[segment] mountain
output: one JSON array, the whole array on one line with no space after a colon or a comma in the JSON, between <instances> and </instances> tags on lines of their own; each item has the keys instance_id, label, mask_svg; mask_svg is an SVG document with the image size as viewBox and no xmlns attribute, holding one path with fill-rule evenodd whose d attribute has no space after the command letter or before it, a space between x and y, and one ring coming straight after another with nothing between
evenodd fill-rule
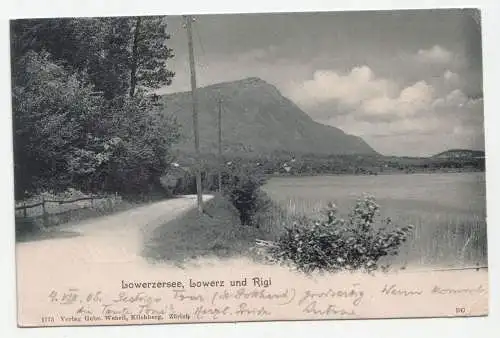
<instances>
[{"instance_id":1,"label":"mountain","mask_svg":"<svg viewBox=\"0 0 500 338\"><path fill-rule=\"evenodd\" d=\"M377 154L368 144L359 137L346 134L340 129L315 122L295 104L280 93L277 88L258 78L247 78L242 80L211 85L197 90L199 105L200 148L203 153L217 151L218 127L218 108L217 97L222 97L222 129L223 149L224 153L272 153L277 151L297 153L331 154L366 154L373 155ZM180 151L190 152L194 151L192 119L192 100L190 91L164 95L160 99L164 105L165 112L173 113L182 127L182 139L178 147Z\"/></svg>"},{"instance_id":2,"label":"mountain","mask_svg":"<svg viewBox=\"0 0 500 338\"><path fill-rule=\"evenodd\" d=\"M480 158L484 158L485 156L485 152L483 151L474 150L462 149L451 149L432 156L432 158L447 159L463 159Z\"/></svg>"}]
</instances>

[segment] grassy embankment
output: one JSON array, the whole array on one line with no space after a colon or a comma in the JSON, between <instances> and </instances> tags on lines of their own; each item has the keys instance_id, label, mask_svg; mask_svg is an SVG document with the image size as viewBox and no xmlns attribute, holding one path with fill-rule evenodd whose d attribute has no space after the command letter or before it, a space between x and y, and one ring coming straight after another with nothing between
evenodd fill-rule
<instances>
[{"instance_id":1,"label":"grassy embankment","mask_svg":"<svg viewBox=\"0 0 500 338\"><path fill-rule=\"evenodd\" d=\"M186 261L201 258L227 258L241 256L249 256L257 238L268 237L266 229L250 226L246 226L241 224L238 212L232 204L223 196L215 194L214 198L204 204L204 213L200 215L197 209L193 209L157 228L149 234L142 256L155 261L167 261L181 264Z\"/></svg>"}]
</instances>

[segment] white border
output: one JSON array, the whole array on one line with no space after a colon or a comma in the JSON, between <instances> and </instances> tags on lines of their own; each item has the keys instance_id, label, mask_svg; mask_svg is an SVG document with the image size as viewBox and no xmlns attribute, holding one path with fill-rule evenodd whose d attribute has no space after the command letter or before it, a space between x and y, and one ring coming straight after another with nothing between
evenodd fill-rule
<instances>
[{"instance_id":1,"label":"white border","mask_svg":"<svg viewBox=\"0 0 500 338\"><path fill-rule=\"evenodd\" d=\"M2 191L0 205L2 213L0 256L1 285L0 308L0 330L2 337L121 337L185 337L206 336L249 337L261 336L272 337L301 337L305 335L312 337L324 336L333 337L431 337L445 335L451 337L494 337L494 321L500 319L499 267L497 268L499 249L494 242L500 238L498 204L499 200L496 195L500 190L500 181L497 175L500 171L499 154L499 89L500 69L498 65L500 33L500 7L497 0L478 0L474 2L455 0L410 0L345 1L333 3L327 0L292 1L288 0L254 0L246 3L224 0L199 1L183 0L174 5L173 1L131 0L86 0L81 1L67 0L48 1L36 0L13 0L2 3L1 48L2 65L0 78L1 88L0 157L2 161L0 179ZM473 7L482 9L483 29L483 52L487 172L487 198L490 281L490 316L483 318L453 319L402 319L358 321L286 322L275 323L205 324L142 326L120 327L21 329L16 328L15 299L14 232L13 221L12 138L10 110L10 76L8 18L28 17L87 16L206 13L275 12L386 9L432 8L442 8Z\"/></svg>"}]
</instances>

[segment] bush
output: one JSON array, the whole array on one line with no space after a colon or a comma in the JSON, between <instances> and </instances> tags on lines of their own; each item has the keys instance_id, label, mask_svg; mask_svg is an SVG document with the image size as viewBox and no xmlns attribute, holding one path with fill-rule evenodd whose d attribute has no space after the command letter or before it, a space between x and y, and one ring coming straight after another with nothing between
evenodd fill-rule
<instances>
[{"instance_id":1,"label":"bush","mask_svg":"<svg viewBox=\"0 0 500 338\"><path fill-rule=\"evenodd\" d=\"M223 194L227 196L238 211L240 215L240 220L243 225L255 225L254 218L255 215L261 206L261 198L262 194L260 187L265 183L265 175L257 168L250 165L244 165L237 163L230 163L221 174Z\"/></svg>"},{"instance_id":2,"label":"bush","mask_svg":"<svg viewBox=\"0 0 500 338\"><path fill-rule=\"evenodd\" d=\"M233 159L224 164L221 169L222 193L233 205L239 212L241 223L244 225L253 225L258 227L259 223L256 217L257 212L268 206L270 200L260 188L264 184L266 179L263 168L256 164L248 161ZM172 171L167 175L162 178L162 185L171 190L174 195L181 194L196 194L196 184L195 167L180 170ZM218 179L219 164L206 162L201 167L202 190L211 192L218 191L219 185Z\"/></svg>"},{"instance_id":3,"label":"bush","mask_svg":"<svg viewBox=\"0 0 500 338\"><path fill-rule=\"evenodd\" d=\"M402 243L406 241L413 228L412 224L401 228L395 227L389 231L384 227L392 225L390 219L386 219L379 226L374 222L379 211L379 207L373 196L365 195L364 198L358 200L347 221L338 217L335 205L331 203L325 211L326 219L314 221L305 217L299 219L291 227L287 227L283 233L276 242L260 242L264 247L267 258L274 262L282 264L290 264L298 270L308 273L315 271L322 271L357 270L372 271L377 269L379 260L383 257L389 255L396 255Z\"/></svg>"}]
</instances>

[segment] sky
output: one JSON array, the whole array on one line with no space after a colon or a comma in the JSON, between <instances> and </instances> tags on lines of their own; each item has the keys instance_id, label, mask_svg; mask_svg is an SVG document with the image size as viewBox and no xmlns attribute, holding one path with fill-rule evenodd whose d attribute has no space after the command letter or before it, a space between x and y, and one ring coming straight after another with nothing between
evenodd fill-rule
<instances>
[{"instance_id":1,"label":"sky","mask_svg":"<svg viewBox=\"0 0 500 338\"><path fill-rule=\"evenodd\" d=\"M452 148L484 149L484 127L482 81L481 32L478 13L472 10L444 9L407 11L221 15L196 16L193 24L198 86L253 77L258 77L276 86L281 93L293 101L315 121L340 128L347 133L360 136L377 151L386 155L427 156ZM168 62L168 68L177 73L171 86L160 89L161 93L184 91L190 89L186 33L180 17L168 17L169 44L176 56Z\"/></svg>"}]
</instances>

